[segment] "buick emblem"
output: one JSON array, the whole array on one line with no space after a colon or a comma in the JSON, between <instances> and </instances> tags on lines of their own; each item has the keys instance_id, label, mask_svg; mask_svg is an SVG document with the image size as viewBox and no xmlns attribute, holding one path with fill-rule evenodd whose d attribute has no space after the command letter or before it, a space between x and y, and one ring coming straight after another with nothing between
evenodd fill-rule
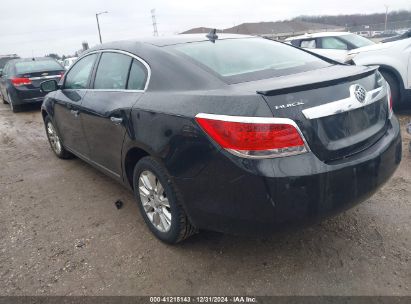
<instances>
[{"instance_id":1,"label":"buick emblem","mask_svg":"<svg viewBox=\"0 0 411 304\"><path fill-rule=\"evenodd\" d=\"M365 88L358 84L356 84L354 88L354 94L356 98L360 103L364 103L366 98L367 92Z\"/></svg>"}]
</instances>

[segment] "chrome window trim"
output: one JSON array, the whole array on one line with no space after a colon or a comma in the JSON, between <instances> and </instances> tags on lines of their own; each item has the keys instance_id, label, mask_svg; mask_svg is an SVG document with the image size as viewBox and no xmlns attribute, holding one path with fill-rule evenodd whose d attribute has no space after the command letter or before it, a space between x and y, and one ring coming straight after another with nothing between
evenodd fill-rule
<instances>
[{"instance_id":1,"label":"chrome window trim","mask_svg":"<svg viewBox=\"0 0 411 304\"><path fill-rule=\"evenodd\" d=\"M265 156L247 155L240 153L235 150L231 149L223 149L235 155L243 158L258 159L263 159L283 157L296 155L312 151L311 150L301 130L294 120L288 118L268 117L255 117L239 116L223 115L204 113L198 113L194 118L203 118L213 120L218 120L230 122L248 123L263 124L285 124L293 126L297 131L301 137L304 143L305 151L288 152L284 152L279 156L275 155L271 156ZM267 151L274 151L272 150L264 150Z\"/></svg>"},{"instance_id":2,"label":"chrome window trim","mask_svg":"<svg viewBox=\"0 0 411 304\"><path fill-rule=\"evenodd\" d=\"M302 110L303 115L308 119L315 119L329 116L361 108L371 104L379 100L387 95L387 86L382 86L367 92L364 102L358 101L354 93L355 88L356 84L350 86L349 90L350 92L350 97L328 103L313 107Z\"/></svg>"},{"instance_id":3,"label":"chrome window trim","mask_svg":"<svg viewBox=\"0 0 411 304\"><path fill-rule=\"evenodd\" d=\"M96 54L105 53L103 52L118 53L123 54L132 57L132 58L137 60L146 68L147 74L147 78L145 84L144 89L140 90L114 89L95 89L91 88L83 89L72 89L75 90L89 90L107 92L144 92L147 90L149 83L151 79L151 69L148 63L144 60L136 55L126 51L113 49L104 49L100 50L92 51L78 58L75 63L70 68L66 73L68 74L75 65L79 61L83 58L89 55Z\"/></svg>"},{"instance_id":4,"label":"chrome window trim","mask_svg":"<svg viewBox=\"0 0 411 304\"><path fill-rule=\"evenodd\" d=\"M51 75L47 76L33 77L32 77L28 79L32 81L35 80L43 80L57 78L61 78L61 75Z\"/></svg>"}]
</instances>

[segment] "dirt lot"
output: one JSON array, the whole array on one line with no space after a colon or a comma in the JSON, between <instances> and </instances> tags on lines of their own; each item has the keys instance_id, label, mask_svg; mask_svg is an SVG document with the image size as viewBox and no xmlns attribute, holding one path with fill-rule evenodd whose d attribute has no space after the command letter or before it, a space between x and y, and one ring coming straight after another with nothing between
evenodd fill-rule
<instances>
[{"instance_id":1,"label":"dirt lot","mask_svg":"<svg viewBox=\"0 0 411 304\"><path fill-rule=\"evenodd\" d=\"M49 149L39 111L12 114L7 105L0 104L0 295L193 295L197 294L220 295L239 295L411 295L411 156L407 148L411 137L403 132L404 144L403 160L401 166L389 183L373 197L352 210L305 230L276 234L268 238L238 237L207 232L197 235L179 246L167 246L156 240L146 228L131 194L121 186L80 160L76 159L66 161L57 159ZM411 115L401 114L402 127L411 119ZM126 204L118 211L114 203L119 198Z\"/></svg>"}]
</instances>

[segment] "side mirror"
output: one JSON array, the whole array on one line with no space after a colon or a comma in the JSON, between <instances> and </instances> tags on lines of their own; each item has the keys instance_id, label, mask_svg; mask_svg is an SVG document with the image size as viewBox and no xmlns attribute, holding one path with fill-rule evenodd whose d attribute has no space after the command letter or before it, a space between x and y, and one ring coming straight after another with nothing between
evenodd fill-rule
<instances>
[{"instance_id":1,"label":"side mirror","mask_svg":"<svg viewBox=\"0 0 411 304\"><path fill-rule=\"evenodd\" d=\"M0 77L4 76L3 75L3 69L0 68Z\"/></svg>"},{"instance_id":2,"label":"side mirror","mask_svg":"<svg viewBox=\"0 0 411 304\"><path fill-rule=\"evenodd\" d=\"M56 80L48 80L46 81L45 81L40 84L40 88L41 92L46 93L52 92L58 90L59 88L59 86Z\"/></svg>"}]
</instances>

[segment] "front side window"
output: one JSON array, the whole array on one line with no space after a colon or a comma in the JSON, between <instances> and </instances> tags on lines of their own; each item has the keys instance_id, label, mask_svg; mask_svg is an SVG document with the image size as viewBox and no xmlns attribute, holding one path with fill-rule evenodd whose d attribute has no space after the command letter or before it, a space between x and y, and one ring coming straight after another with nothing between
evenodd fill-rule
<instances>
[{"instance_id":1,"label":"front side window","mask_svg":"<svg viewBox=\"0 0 411 304\"><path fill-rule=\"evenodd\" d=\"M98 55L96 54L92 54L83 58L76 63L70 70L66 75L64 89L86 89L87 87L91 72L93 68L94 63Z\"/></svg>"},{"instance_id":2,"label":"front side window","mask_svg":"<svg viewBox=\"0 0 411 304\"><path fill-rule=\"evenodd\" d=\"M367 46L375 44L374 42L364 37L354 34L346 34L348 35L343 35L339 37L340 39L349 43L355 47L353 48L358 48Z\"/></svg>"},{"instance_id":3,"label":"front side window","mask_svg":"<svg viewBox=\"0 0 411 304\"><path fill-rule=\"evenodd\" d=\"M147 76L146 69L140 62L134 59L131 67L130 72L127 88L127 89L132 90L143 90L145 86Z\"/></svg>"},{"instance_id":4,"label":"front side window","mask_svg":"<svg viewBox=\"0 0 411 304\"><path fill-rule=\"evenodd\" d=\"M335 37L323 37L321 40L322 48L325 49L332 49L347 50L348 48L347 44L339 39Z\"/></svg>"},{"instance_id":5,"label":"front side window","mask_svg":"<svg viewBox=\"0 0 411 304\"><path fill-rule=\"evenodd\" d=\"M127 80L131 62L132 58L126 55L118 53L112 53L108 52L102 54L97 70L94 83L94 89L102 89L111 90L126 89Z\"/></svg>"}]
</instances>

